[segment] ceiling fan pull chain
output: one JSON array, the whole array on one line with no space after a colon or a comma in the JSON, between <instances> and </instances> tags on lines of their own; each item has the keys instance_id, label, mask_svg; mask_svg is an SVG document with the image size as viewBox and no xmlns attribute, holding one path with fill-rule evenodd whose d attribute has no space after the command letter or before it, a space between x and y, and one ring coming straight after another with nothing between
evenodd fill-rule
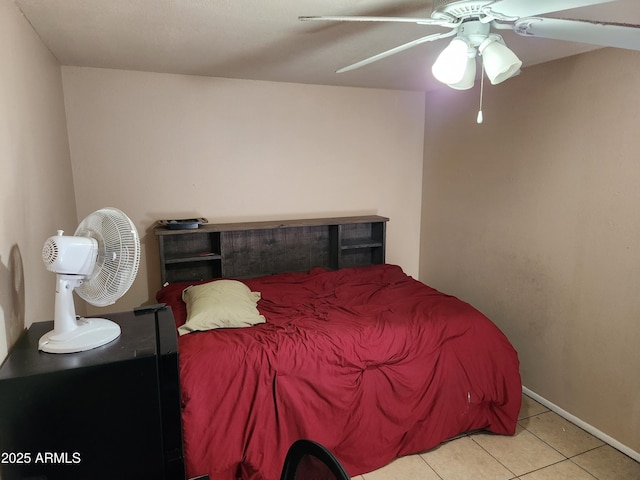
<instances>
[{"instance_id":1,"label":"ceiling fan pull chain","mask_svg":"<svg viewBox=\"0 0 640 480\"><path fill-rule=\"evenodd\" d=\"M477 117L477 123L482 125L483 121L483 114L482 110L483 102L484 78L484 63L482 62L481 84L480 89L480 102L479 111Z\"/></svg>"}]
</instances>

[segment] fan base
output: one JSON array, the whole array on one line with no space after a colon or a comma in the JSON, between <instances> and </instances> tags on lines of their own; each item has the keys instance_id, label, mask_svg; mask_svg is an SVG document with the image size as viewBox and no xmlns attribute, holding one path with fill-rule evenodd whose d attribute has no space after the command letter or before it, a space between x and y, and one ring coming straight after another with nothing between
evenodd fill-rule
<instances>
[{"instance_id":1,"label":"fan base","mask_svg":"<svg viewBox=\"0 0 640 480\"><path fill-rule=\"evenodd\" d=\"M114 340L120 336L121 330L119 325L109 320L102 318L80 318L77 322L77 327L70 331L58 334L55 334L55 330L49 332L41 337L39 341L39 350L49 353L74 353L93 349L106 344Z\"/></svg>"}]
</instances>

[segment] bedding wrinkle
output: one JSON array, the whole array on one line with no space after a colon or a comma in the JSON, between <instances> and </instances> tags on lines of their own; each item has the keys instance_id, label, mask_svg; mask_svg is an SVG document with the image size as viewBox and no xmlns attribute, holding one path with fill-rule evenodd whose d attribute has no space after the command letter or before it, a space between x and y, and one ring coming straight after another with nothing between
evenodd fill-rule
<instances>
[{"instance_id":1,"label":"bedding wrinkle","mask_svg":"<svg viewBox=\"0 0 640 480\"><path fill-rule=\"evenodd\" d=\"M246 328L209 330L180 336L178 341L183 409L182 415L187 476L208 474L217 480L278 480L287 449L299 437L317 440L335 453L352 477L376 469L403 455L425 451L465 431L486 429L497 434L514 434L520 405L521 389L517 353L499 329L476 309L452 296L446 295L406 275L398 265L380 265L331 271L317 268L308 273L281 274L242 281L253 291L262 292L257 307L267 322ZM172 307L178 327L184 320L184 307L179 294L184 287L176 284L161 290L156 298Z\"/></svg>"}]
</instances>

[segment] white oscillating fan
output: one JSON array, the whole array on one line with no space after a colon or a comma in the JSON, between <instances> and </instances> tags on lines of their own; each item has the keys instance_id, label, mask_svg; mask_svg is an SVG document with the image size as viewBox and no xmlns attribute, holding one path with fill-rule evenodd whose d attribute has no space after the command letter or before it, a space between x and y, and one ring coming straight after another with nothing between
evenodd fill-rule
<instances>
[{"instance_id":1,"label":"white oscillating fan","mask_svg":"<svg viewBox=\"0 0 640 480\"><path fill-rule=\"evenodd\" d=\"M51 353L73 353L95 348L115 340L120 334L120 325L103 318L81 318L76 316L73 295L74 289L81 298L95 306L104 306L113 304L130 288L137 274L140 257L140 241L135 225L122 211L114 208L104 208L90 214L81 222L73 236L65 236L61 230L45 242L42 254L46 268L57 275L55 302L54 329L41 337L39 341L39 350Z\"/></svg>"}]
</instances>

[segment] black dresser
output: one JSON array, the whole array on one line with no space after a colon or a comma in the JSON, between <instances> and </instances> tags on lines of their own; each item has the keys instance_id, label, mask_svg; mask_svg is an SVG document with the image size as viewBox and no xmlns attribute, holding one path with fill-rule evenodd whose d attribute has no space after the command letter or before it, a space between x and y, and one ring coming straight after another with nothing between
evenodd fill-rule
<instances>
[{"instance_id":1,"label":"black dresser","mask_svg":"<svg viewBox=\"0 0 640 480\"><path fill-rule=\"evenodd\" d=\"M121 326L121 336L113 342L89 351L70 354L51 354L38 351L38 339L53 328L53 321L34 323L18 341L0 369L0 476L3 480L100 479L152 479L185 480L182 440L176 329L170 309L138 313L131 312L103 315Z\"/></svg>"}]
</instances>

